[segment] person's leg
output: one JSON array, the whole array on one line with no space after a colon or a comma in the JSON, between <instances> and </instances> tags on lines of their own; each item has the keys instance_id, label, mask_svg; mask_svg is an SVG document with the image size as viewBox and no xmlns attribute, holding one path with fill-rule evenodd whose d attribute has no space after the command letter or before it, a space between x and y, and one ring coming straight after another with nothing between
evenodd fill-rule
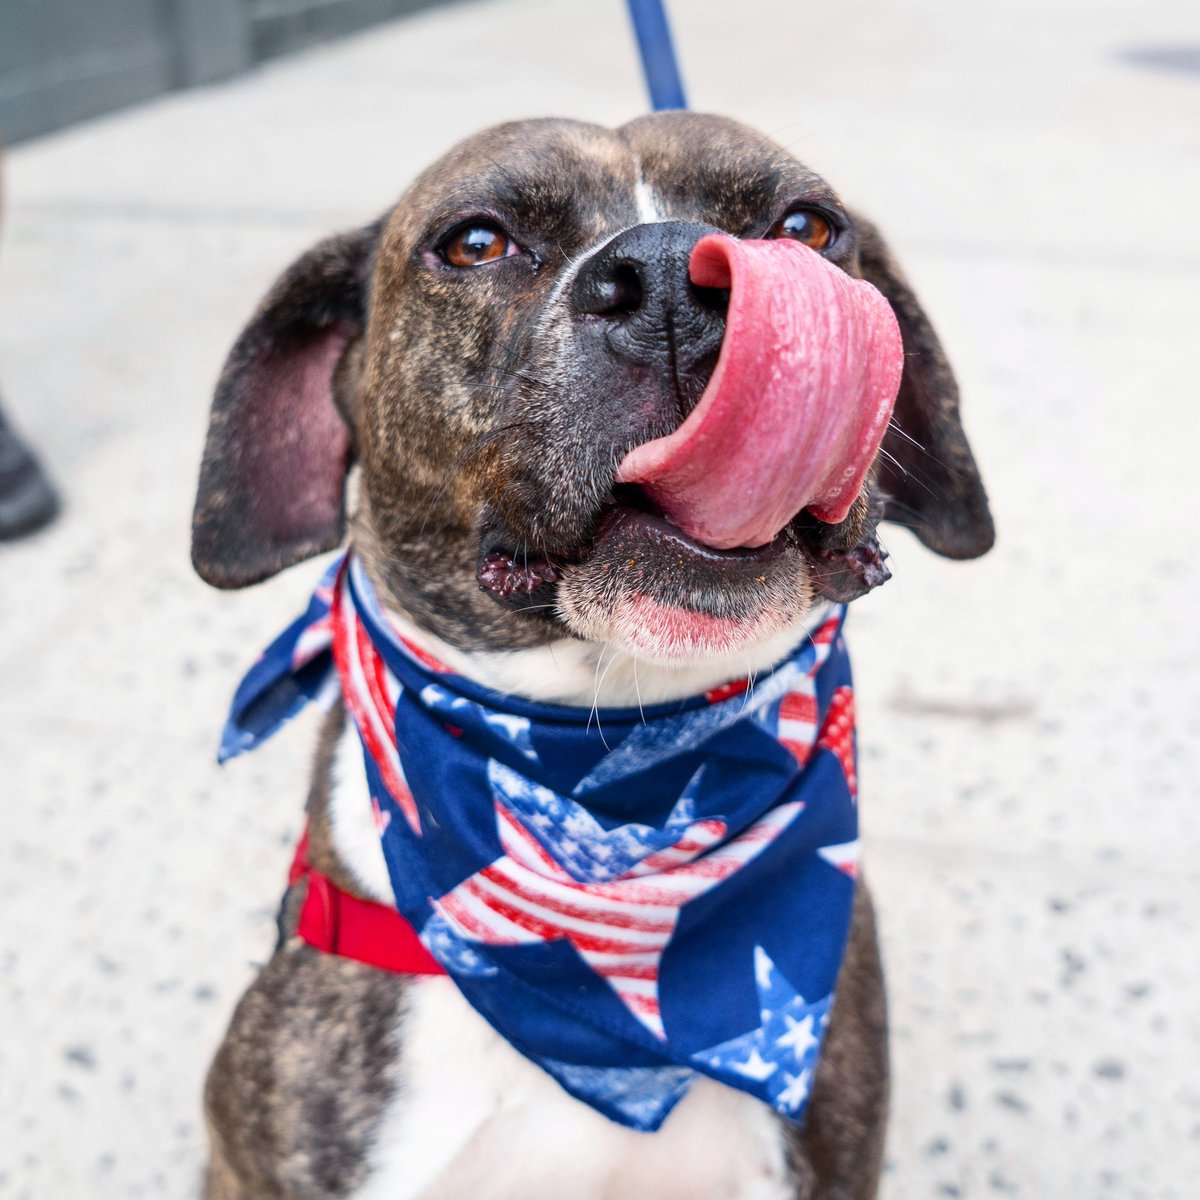
<instances>
[{"instance_id":1,"label":"person's leg","mask_svg":"<svg viewBox=\"0 0 1200 1200\"><path fill-rule=\"evenodd\" d=\"M10 425L0 401L0 540L16 538L35 531L49 522L57 513L59 506L58 498L36 459ZM2 170L3 149L0 145L0 170Z\"/></svg>"},{"instance_id":2,"label":"person's leg","mask_svg":"<svg viewBox=\"0 0 1200 1200\"><path fill-rule=\"evenodd\" d=\"M37 461L14 431L0 407L0 540L13 539L33 532L48 523L56 514L59 506L56 494Z\"/></svg>"}]
</instances>

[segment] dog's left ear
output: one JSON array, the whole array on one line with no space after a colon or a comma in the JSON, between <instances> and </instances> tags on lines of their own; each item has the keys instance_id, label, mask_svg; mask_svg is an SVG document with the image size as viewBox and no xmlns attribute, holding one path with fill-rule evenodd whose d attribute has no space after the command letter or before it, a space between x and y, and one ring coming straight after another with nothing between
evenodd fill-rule
<instances>
[{"instance_id":1,"label":"dog's left ear","mask_svg":"<svg viewBox=\"0 0 1200 1200\"><path fill-rule=\"evenodd\" d=\"M351 431L334 402L333 377L344 351L365 329L370 276L381 223L325 240L296 261L278 280L236 342L219 379L213 403L193 519L192 559L199 576L217 587L236 588L258 582L292 564L338 546L343 535L345 482L352 455Z\"/></svg>"},{"instance_id":2,"label":"dog's left ear","mask_svg":"<svg viewBox=\"0 0 1200 1200\"><path fill-rule=\"evenodd\" d=\"M958 387L935 331L876 228L869 222L856 218L861 275L886 296L899 320L906 360L891 427L885 436L876 474L886 498L884 519L909 527L929 549L952 559L970 559L986 553L994 543L994 529L985 490L960 421Z\"/></svg>"}]
</instances>

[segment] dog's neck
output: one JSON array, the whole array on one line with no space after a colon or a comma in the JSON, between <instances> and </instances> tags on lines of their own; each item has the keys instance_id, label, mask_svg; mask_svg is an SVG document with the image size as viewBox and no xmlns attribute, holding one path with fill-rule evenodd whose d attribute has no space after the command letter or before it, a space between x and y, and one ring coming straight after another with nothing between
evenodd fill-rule
<instances>
[{"instance_id":1,"label":"dog's neck","mask_svg":"<svg viewBox=\"0 0 1200 1200\"><path fill-rule=\"evenodd\" d=\"M400 634L467 679L500 692L543 702L578 706L619 707L656 704L697 695L736 679L751 677L780 661L807 631L827 615L829 605L822 605L770 638L723 657L669 665L647 661L607 644L563 638L539 647L508 651L465 651L428 632L404 615L393 610L388 611Z\"/></svg>"}]
</instances>

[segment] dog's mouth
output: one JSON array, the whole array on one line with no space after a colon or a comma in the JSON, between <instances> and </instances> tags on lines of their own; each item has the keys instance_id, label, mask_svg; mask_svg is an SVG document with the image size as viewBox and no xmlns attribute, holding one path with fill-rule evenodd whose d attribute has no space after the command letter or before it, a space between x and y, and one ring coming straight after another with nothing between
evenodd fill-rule
<instances>
[{"instance_id":1,"label":"dog's mouth","mask_svg":"<svg viewBox=\"0 0 1200 1200\"><path fill-rule=\"evenodd\" d=\"M624 566L622 573L635 572L640 563L645 568L661 560L682 570L711 574L713 584L729 586L750 575L757 580L787 549L792 539L785 530L764 546L721 549L696 540L669 519L643 488L637 485L616 484L611 498L599 511L593 531L578 547L553 554L531 554L526 544L518 549L495 527L482 536L476 575L480 586L499 603L511 609L533 611L553 606L556 587L565 574L599 558L615 567Z\"/></svg>"},{"instance_id":2,"label":"dog's mouth","mask_svg":"<svg viewBox=\"0 0 1200 1200\"><path fill-rule=\"evenodd\" d=\"M618 484L598 513L591 533L575 547L550 554L531 553L492 525L481 538L476 575L481 588L504 608L563 625L577 635L621 642L652 657L711 656L763 638L798 619L816 598L847 603L886 581L891 576L874 531L878 514L864 497L851 518L836 527L803 512L769 541L756 547L717 548L692 537L671 520L644 489L636 485Z\"/></svg>"}]
</instances>

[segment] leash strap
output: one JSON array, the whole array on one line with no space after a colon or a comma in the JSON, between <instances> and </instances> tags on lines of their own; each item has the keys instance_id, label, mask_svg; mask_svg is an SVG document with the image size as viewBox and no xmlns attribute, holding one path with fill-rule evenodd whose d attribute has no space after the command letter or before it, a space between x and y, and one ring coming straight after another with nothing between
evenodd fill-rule
<instances>
[{"instance_id":1,"label":"leash strap","mask_svg":"<svg viewBox=\"0 0 1200 1200\"><path fill-rule=\"evenodd\" d=\"M688 108L665 7L664 0L628 0L628 6L636 37L652 106L655 111Z\"/></svg>"}]
</instances>

